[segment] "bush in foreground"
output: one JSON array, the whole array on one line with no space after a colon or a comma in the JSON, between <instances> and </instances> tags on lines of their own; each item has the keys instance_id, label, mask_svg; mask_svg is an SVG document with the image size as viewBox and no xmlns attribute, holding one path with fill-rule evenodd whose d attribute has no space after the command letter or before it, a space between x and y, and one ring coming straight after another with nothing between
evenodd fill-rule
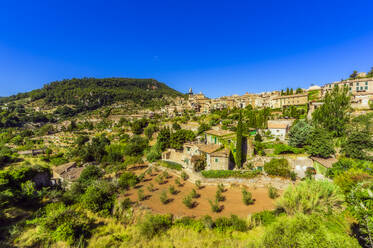
<instances>
[{"instance_id":1,"label":"bush in foreground","mask_svg":"<svg viewBox=\"0 0 373 248\"><path fill-rule=\"evenodd\" d=\"M156 235L161 232L163 232L170 228L172 225L172 219L173 219L172 215L147 215L143 221L139 224L140 234L149 239L153 238Z\"/></svg>"},{"instance_id":2,"label":"bush in foreground","mask_svg":"<svg viewBox=\"0 0 373 248\"><path fill-rule=\"evenodd\" d=\"M300 183L296 186L291 186L287 188L282 197L278 199L277 203L277 207L284 210L288 215L293 215L297 213L309 214L314 213L323 213L327 214L340 211L344 209L343 202L344 204L344 196L342 192L338 186L328 181L323 181L307 180Z\"/></svg>"}]
</instances>

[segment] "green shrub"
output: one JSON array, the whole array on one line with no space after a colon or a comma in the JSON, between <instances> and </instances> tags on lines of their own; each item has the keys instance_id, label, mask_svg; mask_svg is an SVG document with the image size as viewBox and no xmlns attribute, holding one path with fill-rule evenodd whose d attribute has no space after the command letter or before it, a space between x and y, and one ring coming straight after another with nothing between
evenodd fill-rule
<instances>
[{"instance_id":1,"label":"green shrub","mask_svg":"<svg viewBox=\"0 0 373 248\"><path fill-rule=\"evenodd\" d=\"M213 202L210 200L209 199L209 203L211 207L211 209L212 211L217 213L221 211L221 206L220 208L219 203L216 199L215 202Z\"/></svg>"},{"instance_id":2,"label":"green shrub","mask_svg":"<svg viewBox=\"0 0 373 248\"><path fill-rule=\"evenodd\" d=\"M148 239L152 238L159 233L164 232L172 226L172 215L147 215L143 221L139 224L140 234Z\"/></svg>"},{"instance_id":3,"label":"green shrub","mask_svg":"<svg viewBox=\"0 0 373 248\"><path fill-rule=\"evenodd\" d=\"M40 241L44 242L46 247L47 245L53 242L62 241L68 242L67 243L72 246L78 243L80 239L86 239L91 235L90 231L93 225L93 220L88 217L84 212L72 206L68 207L61 203L53 203L46 206L40 213L39 217L27 222L27 224L31 224L40 226L40 231L44 233L41 237Z\"/></svg>"},{"instance_id":4,"label":"green shrub","mask_svg":"<svg viewBox=\"0 0 373 248\"><path fill-rule=\"evenodd\" d=\"M105 181L96 181L89 185L83 196L82 194L81 201L82 205L88 209L99 213L103 215L108 215L111 211L114 203L115 197L115 190L114 186L110 183Z\"/></svg>"},{"instance_id":5,"label":"green shrub","mask_svg":"<svg viewBox=\"0 0 373 248\"><path fill-rule=\"evenodd\" d=\"M120 175L118 182L118 186L122 188L127 190L131 187L135 186L138 182L138 179L136 175L132 172L124 172L124 173Z\"/></svg>"},{"instance_id":6,"label":"green shrub","mask_svg":"<svg viewBox=\"0 0 373 248\"><path fill-rule=\"evenodd\" d=\"M141 201L143 201L145 199L145 195L143 190L141 189L140 188L137 192L138 196L138 200Z\"/></svg>"},{"instance_id":7,"label":"green shrub","mask_svg":"<svg viewBox=\"0 0 373 248\"><path fill-rule=\"evenodd\" d=\"M154 186L151 182L147 187L147 188L149 192L153 192L155 189L154 190Z\"/></svg>"},{"instance_id":8,"label":"green shrub","mask_svg":"<svg viewBox=\"0 0 373 248\"><path fill-rule=\"evenodd\" d=\"M297 174L293 171L290 172L290 177L292 181L296 181Z\"/></svg>"},{"instance_id":9,"label":"green shrub","mask_svg":"<svg viewBox=\"0 0 373 248\"><path fill-rule=\"evenodd\" d=\"M175 162L165 161L161 161L159 164L162 166L167 168L176 170L181 171L182 169L182 165Z\"/></svg>"},{"instance_id":10,"label":"green shrub","mask_svg":"<svg viewBox=\"0 0 373 248\"><path fill-rule=\"evenodd\" d=\"M163 175L158 175L155 179L156 182L160 185L165 183L165 179L164 179Z\"/></svg>"},{"instance_id":11,"label":"green shrub","mask_svg":"<svg viewBox=\"0 0 373 248\"><path fill-rule=\"evenodd\" d=\"M248 190L242 189L242 195L243 201L245 205L249 205L254 203L254 199L253 201L251 192L246 191Z\"/></svg>"},{"instance_id":12,"label":"green shrub","mask_svg":"<svg viewBox=\"0 0 373 248\"><path fill-rule=\"evenodd\" d=\"M170 194L174 195L178 193L174 186L170 185L172 186L169 186L169 190Z\"/></svg>"},{"instance_id":13,"label":"green shrub","mask_svg":"<svg viewBox=\"0 0 373 248\"><path fill-rule=\"evenodd\" d=\"M195 186L196 184L197 189L201 189L202 188L201 181L200 180L196 180L195 182Z\"/></svg>"},{"instance_id":14,"label":"green shrub","mask_svg":"<svg viewBox=\"0 0 373 248\"><path fill-rule=\"evenodd\" d=\"M225 192L225 189L223 184L221 182L219 185L218 183L218 187L217 185L219 191L224 192Z\"/></svg>"},{"instance_id":15,"label":"green shrub","mask_svg":"<svg viewBox=\"0 0 373 248\"><path fill-rule=\"evenodd\" d=\"M169 173L167 171L163 171L162 175L165 179L169 178Z\"/></svg>"},{"instance_id":16,"label":"green shrub","mask_svg":"<svg viewBox=\"0 0 373 248\"><path fill-rule=\"evenodd\" d=\"M244 232L248 230L249 229L246 221L237 217L236 215L231 215L231 217L230 218L224 217L217 218L215 221L215 228L216 228L221 231L233 230L236 231Z\"/></svg>"},{"instance_id":17,"label":"green shrub","mask_svg":"<svg viewBox=\"0 0 373 248\"><path fill-rule=\"evenodd\" d=\"M208 171L203 171L201 172L203 177L208 178L252 178L253 178L261 173L258 171L250 171L252 170L247 171L237 170L238 171L226 170L206 170Z\"/></svg>"},{"instance_id":18,"label":"green shrub","mask_svg":"<svg viewBox=\"0 0 373 248\"><path fill-rule=\"evenodd\" d=\"M289 215L293 215L297 213L302 213L306 214L315 213L325 213L323 214L335 213L344 209L344 196L342 192L338 186L332 183L325 180L323 181L307 180L302 182L295 186L291 186L287 188L282 197L277 200L277 207L285 211Z\"/></svg>"},{"instance_id":19,"label":"green shrub","mask_svg":"<svg viewBox=\"0 0 373 248\"><path fill-rule=\"evenodd\" d=\"M186 195L183 199L183 203L186 207L191 208L193 208L194 204L193 199L192 201L192 196L188 195L187 197Z\"/></svg>"},{"instance_id":20,"label":"green shrub","mask_svg":"<svg viewBox=\"0 0 373 248\"><path fill-rule=\"evenodd\" d=\"M278 155L281 154L299 154L304 153L304 149L300 148L293 147L283 144L277 144L273 147L275 147L274 152L274 154Z\"/></svg>"},{"instance_id":21,"label":"green shrub","mask_svg":"<svg viewBox=\"0 0 373 248\"><path fill-rule=\"evenodd\" d=\"M251 219L252 223L256 226L260 225L264 225L264 226L268 225L272 223L276 220L276 216L274 212L275 211L271 211L266 210L256 213L254 213L251 217Z\"/></svg>"},{"instance_id":22,"label":"green shrub","mask_svg":"<svg viewBox=\"0 0 373 248\"><path fill-rule=\"evenodd\" d=\"M226 200L224 199L226 198L222 195L222 191L218 189L216 192L215 197L215 198L217 202L222 201Z\"/></svg>"},{"instance_id":23,"label":"green shrub","mask_svg":"<svg viewBox=\"0 0 373 248\"><path fill-rule=\"evenodd\" d=\"M178 226L187 227L185 228L190 228L197 232L200 232L205 229L205 226L202 220L197 220L191 217L190 217L184 216L186 217L183 217L174 221L174 225Z\"/></svg>"},{"instance_id":24,"label":"green shrub","mask_svg":"<svg viewBox=\"0 0 373 248\"><path fill-rule=\"evenodd\" d=\"M194 198L198 198L200 196L195 189L192 189L191 193L190 194L191 197Z\"/></svg>"},{"instance_id":25,"label":"green shrub","mask_svg":"<svg viewBox=\"0 0 373 248\"><path fill-rule=\"evenodd\" d=\"M277 247L279 248L298 247L302 248L311 247L331 247L335 248L344 247L356 248L360 247L357 240L349 236L349 235L345 228L347 224L345 220L337 216L332 216L334 217L326 219L321 215L314 214L310 215L299 214L293 217L286 216L280 217L274 222L267 227L263 237L262 238L260 247L269 248Z\"/></svg>"},{"instance_id":26,"label":"green shrub","mask_svg":"<svg viewBox=\"0 0 373 248\"><path fill-rule=\"evenodd\" d=\"M189 177L187 173L183 171L181 174L181 177L185 182Z\"/></svg>"},{"instance_id":27,"label":"green shrub","mask_svg":"<svg viewBox=\"0 0 373 248\"><path fill-rule=\"evenodd\" d=\"M169 201L167 194L168 193L164 190L163 190L160 196L160 200L162 203L163 204L167 204Z\"/></svg>"},{"instance_id":28,"label":"green shrub","mask_svg":"<svg viewBox=\"0 0 373 248\"><path fill-rule=\"evenodd\" d=\"M271 199L274 199L278 197L279 196L278 191L275 187L271 186L269 186L268 190L268 194Z\"/></svg>"},{"instance_id":29,"label":"green shrub","mask_svg":"<svg viewBox=\"0 0 373 248\"><path fill-rule=\"evenodd\" d=\"M179 178L176 178L175 180L175 184L180 187L182 185Z\"/></svg>"},{"instance_id":30,"label":"green shrub","mask_svg":"<svg viewBox=\"0 0 373 248\"><path fill-rule=\"evenodd\" d=\"M290 167L287 160L282 158L283 159L277 159L273 158L270 162L266 163L265 162L264 168L265 172L269 175L277 176L288 177L290 176Z\"/></svg>"}]
</instances>

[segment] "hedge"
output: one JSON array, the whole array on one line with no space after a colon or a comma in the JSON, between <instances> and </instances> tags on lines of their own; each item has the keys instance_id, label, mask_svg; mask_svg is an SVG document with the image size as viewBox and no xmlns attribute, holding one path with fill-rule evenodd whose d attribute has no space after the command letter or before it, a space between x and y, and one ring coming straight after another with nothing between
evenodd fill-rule
<instances>
[{"instance_id":1,"label":"hedge","mask_svg":"<svg viewBox=\"0 0 373 248\"><path fill-rule=\"evenodd\" d=\"M259 174L261 173L258 171L250 171L252 170L247 171L243 171L221 170L209 170L205 171L202 171L202 175L207 178L253 178Z\"/></svg>"},{"instance_id":2,"label":"hedge","mask_svg":"<svg viewBox=\"0 0 373 248\"><path fill-rule=\"evenodd\" d=\"M164 167L177 170L180 171L181 171L183 167L182 166L182 165L175 162L165 161L161 161L159 164Z\"/></svg>"}]
</instances>

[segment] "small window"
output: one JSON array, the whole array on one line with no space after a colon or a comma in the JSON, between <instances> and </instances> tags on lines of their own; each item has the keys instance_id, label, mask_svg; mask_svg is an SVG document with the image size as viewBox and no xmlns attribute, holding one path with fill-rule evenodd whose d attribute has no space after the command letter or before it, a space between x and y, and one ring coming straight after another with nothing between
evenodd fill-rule
<instances>
[{"instance_id":1,"label":"small window","mask_svg":"<svg viewBox=\"0 0 373 248\"><path fill-rule=\"evenodd\" d=\"M366 87L368 84L368 82L365 82Z\"/></svg>"},{"instance_id":2,"label":"small window","mask_svg":"<svg viewBox=\"0 0 373 248\"><path fill-rule=\"evenodd\" d=\"M350 83L350 86L353 86L353 83Z\"/></svg>"},{"instance_id":3,"label":"small window","mask_svg":"<svg viewBox=\"0 0 373 248\"><path fill-rule=\"evenodd\" d=\"M365 90L368 90L368 86L365 86Z\"/></svg>"},{"instance_id":4,"label":"small window","mask_svg":"<svg viewBox=\"0 0 373 248\"><path fill-rule=\"evenodd\" d=\"M351 91L352 89L350 86L349 90Z\"/></svg>"},{"instance_id":5,"label":"small window","mask_svg":"<svg viewBox=\"0 0 373 248\"><path fill-rule=\"evenodd\" d=\"M357 81L356 86L359 86L359 82L358 83Z\"/></svg>"},{"instance_id":6,"label":"small window","mask_svg":"<svg viewBox=\"0 0 373 248\"><path fill-rule=\"evenodd\" d=\"M356 91L360 90L359 89L359 87L356 87Z\"/></svg>"},{"instance_id":7,"label":"small window","mask_svg":"<svg viewBox=\"0 0 373 248\"><path fill-rule=\"evenodd\" d=\"M190 147L187 147L187 151L190 151Z\"/></svg>"},{"instance_id":8,"label":"small window","mask_svg":"<svg viewBox=\"0 0 373 248\"><path fill-rule=\"evenodd\" d=\"M215 162L217 163L219 161L218 158L215 158Z\"/></svg>"}]
</instances>

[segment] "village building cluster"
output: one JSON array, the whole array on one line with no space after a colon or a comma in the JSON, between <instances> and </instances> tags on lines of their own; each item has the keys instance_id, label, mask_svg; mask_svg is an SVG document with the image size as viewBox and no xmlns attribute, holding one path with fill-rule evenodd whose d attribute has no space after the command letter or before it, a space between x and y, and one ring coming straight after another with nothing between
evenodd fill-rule
<instances>
[{"instance_id":1,"label":"village building cluster","mask_svg":"<svg viewBox=\"0 0 373 248\"><path fill-rule=\"evenodd\" d=\"M373 78L363 78L365 74L359 73L359 78L351 80L346 80L330 83L323 86L322 87L314 85L307 89L303 89L299 92L295 92L287 95L281 94L281 91L264 92L259 94L247 93L240 95L225 96L213 99L208 98L201 92L197 94L193 93L192 89L189 89L188 96L186 99L181 97L178 98L171 104L162 108L162 112L167 114L170 116L174 116L182 113L185 111L193 110L198 114L206 114L212 111L227 108L244 108L250 105L254 108L261 108L282 109L291 106L299 106L308 105L310 112L317 108L322 103L322 99L328 91L332 90L335 86L342 87L348 87L348 89L351 94L351 103L353 108L361 110L365 109L369 109L369 101L373 101Z\"/></svg>"},{"instance_id":2,"label":"village building cluster","mask_svg":"<svg viewBox=\"0 0 373 248\"><path fill-rule=\"evenodd\" d=\"M370 102L373 101L373 78L360 78L352 80L346 80L325 85L321 87L314 85L307 89L299 89L291 94L287 94L279 91L266 92L258 94L250 94L226 96L214 99L210 99L202 93L194 94L190 88L187 98L178 98L173 104L169 105L161 110L169 116L175 116L180 115L185 111L195 111L196 114L207 114L215 110L219 110L227 108L244 108L250 105L254 108L266 108L277 109L280 113L285 108L292 106L299 107L304 106L307 114L307 118L311 118L313 111L323 104L322 100L326 93L335 87L348 87L348 90L351 94L351 107L358 110L370 109ZM196 166L203 161L205 170L226 170L233 169L236 143L236 135L233 131L223 130L217 126L204 133L202 139L189 143L184 144L183 149L178 150L174 149L168 149L162 155L162 160L166 161L175 162L182 165L185 170L196 171ZM295 119L279 119L267 120L267 128L259 131L270 133L274 139L281 141L285 141L289 130ZM303 177L307 168L312 166L314 161L324 166L328 167L329 159L315 161L312 157L299 157L288 162L290 163L298 176ZM250 156L253 152L253 146L250 138L245 138L243 151ZM254 157L254 167L261 170L265 161L256 161ZM358 77L364 77L364 74L359 74ZM335 157L330 159L334 161Z\"/></svg>"}]
</instances>

